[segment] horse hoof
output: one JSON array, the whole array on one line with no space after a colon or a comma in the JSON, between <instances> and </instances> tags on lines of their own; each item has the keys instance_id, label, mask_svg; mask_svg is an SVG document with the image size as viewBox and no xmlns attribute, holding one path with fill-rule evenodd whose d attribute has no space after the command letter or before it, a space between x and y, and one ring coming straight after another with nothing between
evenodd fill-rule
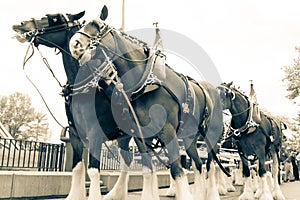
<instances>
[{"instance_id":1,"label":"horse hoof","mask_svg":"<svg viewBox=\"0 0 300 200\"><path fill-rule=\"evenodd\" d=\"M239 198L238 200L253 200L254 198L254 196L252 192L246 192L242 193L242 194Z\"/></svg>"},{"instance_id":2,"label":"horse hoof","mask_svg":"<svg viewBox=\"0 0 300 200\"><path fill-rule=\"evenodd\" d=\"M264 194L258 199L261 200L273 200L273 197L269 194Z\"/></svg>"},{"instance_id":3,"label":"horse hoof","mask_svg":"<svg viewBox=\"0 0 300 200\"><path fill-rule=\"evenodd\" d=\"M272 194L273 198L273 199L278 200L285 200L285 198L281 191L282 190L275 190L275 192L274 190Z\"/></svg>"}]
</instances>

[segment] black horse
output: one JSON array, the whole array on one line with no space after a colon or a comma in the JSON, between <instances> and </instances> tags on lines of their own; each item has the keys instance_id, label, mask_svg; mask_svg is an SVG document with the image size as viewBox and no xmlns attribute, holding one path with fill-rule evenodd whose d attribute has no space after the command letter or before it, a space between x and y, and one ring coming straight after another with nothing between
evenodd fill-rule
<instances>
[{"instance_id":1,"label":"black horse","mask_svg":"<svg viewBox=\"0 0 300 200\"><path fill-rule=\"evenodd\" d=\"M181 199L191 198L187 188L187 181L181 166L178 153L179 149L178 138L183 139L187 153L195 163L197 173L201 173L201 161L197 152L196 143L201 133L212 151L223 131L221 104L218 92L214 87L207 83L199 83L174 71L160 60L164 57L159 51L152 52L148 45L141 41L107 25L101 19L95 19L87 24L71 38L70 45L71 54L81 63L82 76L78 81L78 89L82 88L82 81L95 79L100 81L95 86L95 91L87 91L96 94L96 113L89 112L94 105L85 98L79 98L73 102L72 107L77 110L76 119L77 123L88 135L89 140L98 142L89 145L90 150L99 145L99 137L105 136L94 135L94 129L100 128L90 124L90 120L97 120L108 139L113 139L114 133L113 129L119 128L124 132L142 141L140 152L145 154L153 139L157 139L167 153L171 170L171 174L176 183L177 189L176 198ZM96 148L95 156L100 155L100 149ZM208 159L208 171L212 159ZM143 164L152 170L148 163ZM97 93L100 98L97 100Z\"/></svg>"},{"instance_id":2,"label":"black horse","mask_svg":"<svg viewBox=\"0 0 300 200\"><path fill-rule=\"evenodd\" d=\"M225 83L218 87L220 91L223 104L224 110L229 109L232 116L231 127L231 134L225 141L224 145L228 148L231 146L235 146L238 150L242 161L243 175L245 179L244 191L239 199L253 199L254 197L253 189L251 188L250 177L250 171L248 163L252 163L256 160L258 160L258 173L261 179L260 185L255 194L255 198L264 199L285 199L280 189L278 181L278 171L279 167L278 154L281 147L281 141L282 135L281 124L276 121L262 112L255 110L257 107L247 96L234 87L233 87L232 82L227 84ZM272 160L272 171L274 186L271 194L266 178L266 169L265 162L269 156Z\"/></svg>"},{"instance_id":3,"label":"black horse","mask_svg":"<svg viewBox=\"0 0 300 200\"><path fill-rule=\"evenodd\" d=\"M33 19L28 21L24 21L19 25L14 25L13 30L17 32L16 37L20 43L29 42L33 42L34 46L43 45L52 48L58 49L62 54L63 62L67 78L67 83L63 89L63 95L65 98L65 106L69 127L66 127L65 132L69 130L70 140L73 150L73 164L72 162L73 173L72 184L70 194L66 199L83 199L85 195L84 186L85 188L85 179L84 166L82 162L82 154L84 146L83 142L84 140L80 138L80 134L77 132L72 115L71 103L72 101L72 95L70 95L70 86L74 84L76 76L78 72L79 66L78 62L71 56L68 45L71 36L84 25L79 21L84 15L84 11L77 14L48 14L44 17L40 19ZM129 150L129 139L123 138L118 141L122 147ZM121 174L119 182L123 184L122 189L127 191L126 186L122 183L126 182L126 175ZM128 167L131 161L130 156L122 154L126 159ZM98 160L94 161L94 157L90 155L90 163L94 163L98 164ZM120 192L119 188L113 190ZM107 195L114 196L109 194Z\"/></svg>"},{"instance_id":4,"label":"black horse","mask_svg":"<svg viewBox=\"0 0 300 200\"><path fill-rule=\"evenodd\" d=\"M71 36L82 26L78 21L85 13L80 13L76 15L64 15L60 14L50 15L40 20L25 21L12 27L19 34L17 38L20 42L31 41L38 47L39 44L60 49L63 57L63 61L68 82L64 90L64 94L66 98L66 109L70 127L70 139L74 151L73 164L73 175L71 191L67 199L84 199L84 173L82 161L82 151L85 144L90 150L89 162L89 174L91 178L91 184L90 199L96 198L100 199L99 188L99 159L102 143L107 140L117 139L122 150L121 154L124 158L126 164L129 165L131 161L128 144L130 139L134 137L138 147L143 156L143 164L152 172L144 174L143 196L152 195L151 199L158 199L158 193L152 192L158 188L147 179L156 182L151 162L151 150L158 144L153 144L153 139L160 141L160 145L164 146L169 156L172 175L177 182L177 199L184 199L189 197L187 182L179 161L177 129L188 130L189 136L185 135L187 131L181 131L181 137L185 139L187 153L195 161L197 172L201 173L201 161L198 156L195 144L199 134L209 133L207 140L213 145L221 134L222 126L222 118L220 100L217 91L208 84L200 84L185 77L176 78L181 81L180 88L188 82L195 91L195 105L197 118L194 125L194 130L179 125L182 121L179 115L191 117L182 112L182 108L170 93L167 88L153 83L155 90L149 90L146 94L137 92L134 96L130 96L132 105L139 121L131 121L133 113L127 106L124 94L112 95L115 89L109 82L98 76L96 88L92 87L88 70L93 69L94 65L79 68L78 62L70 56L69 43ZM124 199L127 191L125 183L127 179L127 172L123 171L115 187L106 199ZM136 48L134 60L145 58L151 50L145 45L142 49ZM140 77L131 74L131 81L135 84L136 77ZM179 75L169 68L167 72ZM126 67L128 63L123 61L122 66ZM186 124L190 124L190 120L185 120ZM105 19L105 13L102 13L102 18ZM125 58L125 54L121 51L121 55ZM146 58L143 64L148 63ZM122 36L125 41L126 34ZM141 91L145 92L145 86ZM144 111L148 111L150 116ZM126 55L128 60L131 58ZM150 124L155 126L146 126ZM111 98L115 98L113 102Z\"/></svg>"}]
</instances>

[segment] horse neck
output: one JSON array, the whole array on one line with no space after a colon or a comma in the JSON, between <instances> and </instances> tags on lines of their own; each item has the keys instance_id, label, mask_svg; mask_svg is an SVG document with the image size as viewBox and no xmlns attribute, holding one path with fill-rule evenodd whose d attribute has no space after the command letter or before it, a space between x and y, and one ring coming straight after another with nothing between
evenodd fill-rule
<instances>
[{"instance_id":1,"label":"horse neck","mask_svg":"<svg viewBox=\"0 0 300 200\"><path fill-rule=\"evenodd\" d=\"M80 67L78 62L77 61L77 60L72 57L67 43L64 47L63 49L67 51L62 51L62 55L63 63L65 71L67 78L68 85L69 84L74 84L79 67Z\"/></svg>"},{"instance_id":2,"label":"horse neck","mask_svg":"<svg viewBox=\"0 0 300 200\"><path fill-rule=\"evenodd\" d=\"M67 78L67 83L70 84L74 84L76 77L77 74L80 67L78 61L72 57L69 47L69 42L71 38L79 29L79 27L78 26L70 29L66 34L67 34L67 38L65 42L64 43L60 45L62 56L64 68Z\"/></svg>"},{"instance_id":3,"label":"horse neck","mask_svg":"<svg viewBox=\"0 0 300 200\"><path fill-rule=\"evenodd\" d=\"M232 105L230 109L229 109L232 115L232 127L234 128L238 128L244 126L247 121L249 113L249 103L246 97L239 93L236 93L236 96L234 100L232 101Z\"/></svg>"},{"instance_id":4,"label":"horse neck","mask_svg":"<svg viewBox=\"0 0 300 200\"><path fill-rule=\"evenodd\" d=\"M108 47L111 49L121 56L112 55L113 61L115 65L120 76L123 76L125 73L134 68L137 73L139 71L141 74L144 70L147 56L143 46L133 43L130 39L126 38L119 34L115 32L112 33L113 38L112 38L114 42L110 42L110 44L114 46ZM141 66L138 68L136 68L137 66Z\"/></svg>"}]
</instances>

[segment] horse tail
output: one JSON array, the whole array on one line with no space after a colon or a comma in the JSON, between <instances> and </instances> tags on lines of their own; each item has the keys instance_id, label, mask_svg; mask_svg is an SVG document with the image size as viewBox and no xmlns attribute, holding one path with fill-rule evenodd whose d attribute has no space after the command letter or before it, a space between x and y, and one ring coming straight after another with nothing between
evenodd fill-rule
<instances>
[{"instance_id":1,"label":"horse tail","mask_svg":"<svg viewBox=\"0 0 300 200\"><path fill-rule=\"evenodd\" d=\"M212 153L211 154L213 158L216 162L220 168L223 172L224 174L225 172L226 176L231 177L231 175L224 167L217 156L215 151L211 144L210 144L209 140L206 139L206 136L205 139L207 145L209 149L210 149L212 150L208 153Z\"/></svg>"}]
</instances>

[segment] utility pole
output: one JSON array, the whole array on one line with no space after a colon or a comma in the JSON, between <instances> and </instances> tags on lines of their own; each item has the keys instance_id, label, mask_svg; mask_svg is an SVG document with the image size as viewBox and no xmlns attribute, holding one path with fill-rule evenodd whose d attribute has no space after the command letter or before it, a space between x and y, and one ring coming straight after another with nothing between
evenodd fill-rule
<instances>
[{"instance_id":1,"label":"utility pole","mask_svg":"<svg viewBox=\"0 0 300 200\"><path fill-rule=\"evenodd\" d=\"M125 0L122 0L122 23L121 30L124 31L125 27Z\"/></svg>"}]
</instances>

